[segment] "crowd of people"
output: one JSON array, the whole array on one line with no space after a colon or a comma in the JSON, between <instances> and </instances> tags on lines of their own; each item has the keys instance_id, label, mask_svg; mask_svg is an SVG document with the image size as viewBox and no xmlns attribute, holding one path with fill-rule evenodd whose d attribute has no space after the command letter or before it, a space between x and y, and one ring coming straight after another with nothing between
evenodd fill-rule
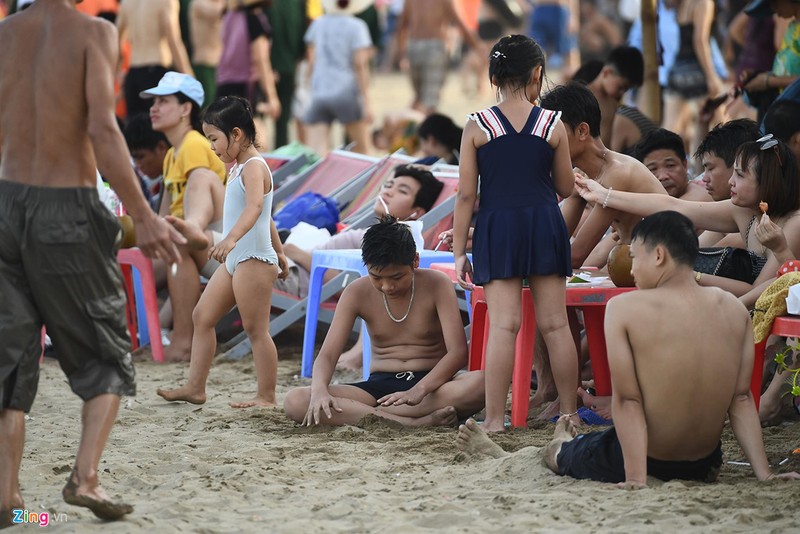
<instances>
[{"instance_id":1,"label":"crowd of people","mask_svg":"<svg viewBox=\"0 0 800 534\"><path fill-rule=\"evenodd\" d=\"M542 417L558 414L554 439L544 450L544 462L554 473L640 488L652 477L715 481L721 465L720 439L727 419L758 479L800 479L797 473L773 474L764 453L760 425L777 420L782 405L782 369L768 363L760 413L749 390L754 358L752 316L759 321L757 300L800 254L800 85L796 2L757 0L716 17L712 0L676 0L661 3L658 33L665 46L663 120L657 122L637 108L633 95L644 82L640 19L630 21L629 45L622 44L625 18L601 2L547 1L194 0L16 0L0 3L0 102L0 291L14 313L0 315L0 527L12 525L12 510L24 508L18 475L23 455L25 419L36 393L43 326L74 392L83 400L81 444L63 492L65 502L90 509L103 520L121 519L134 507L109 497L98 481L98 465L123 395L136 394L117 252L123 235L119 221L101 203L96 184L97 173L113 188L133 222L138 246L153 262L168 295L161 322L170 329L167 361L190 361L186 385L157 391L166 400L203 404L217 341L215 325L236 305L252 347L257 393L232 408L275 407L278 350L269 333L272 294L280 290L302 299L308 291L312 251L284 242L272 218L275 182L262 153L297 138L323 157L332 148L331 124L340 123L352 152L384 154L400 148L419 160L396 167L373 201L377 222L368 228L341 231L318 249L360 248L368 274L343 289L309 386L291 390L282 401L287 416L301 425L345 425L371 415L410 426L461 425L456 444L469 453L499 457L507 454L487 436L504 431L523 287L529 285L536 314L536 390L531 409L550 403ZM419 268L418 248L408 224L431 210L443 189L431 165L459 166L459 183L451 230L440 236L453 252L457 281L466 291L482 284L491 318L484 370L466 371L467 345L453 284L444 274ZM609 268L609 251L618 243L628 244L637 290L609 302L604 323L614 395L598 398L581 379L591 380L579 317L566 311L566 280L576 268ZM470 114L463 128L438 110L443 83L455 61L494 88L496 104ZM414 99L375 129L369 76L377 66L407 69ZM370 332L372 358L367 381L331 385L337 364L358 368L360 345L345 351L359 317ZM615 425L602 432L583 433L580 404ZM266 144L259 121L274 122L274 140ZM547 68L559 70L560 86L549 83Z\"/></svg>"}]
</instances>

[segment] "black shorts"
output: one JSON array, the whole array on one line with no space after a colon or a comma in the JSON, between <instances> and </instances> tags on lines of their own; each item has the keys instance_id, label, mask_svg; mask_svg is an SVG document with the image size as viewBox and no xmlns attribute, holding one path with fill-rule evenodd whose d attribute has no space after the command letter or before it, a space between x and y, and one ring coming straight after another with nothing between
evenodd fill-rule
<instances>
[{"instance_id":1,"label":"black shorts","mask_svg":"<svg viewBox=\"0 0 800 534\"><path fill-rule=\"evenodd\" d=\"M624 461L621 447L614 426L604 431L582 434L570 441L563 444L557 458L560 475L581 479L588 479L601 482L616 483L625 481ZM707 482L715 482L722 463L721 441L717 447L708 457L693 461L665 461L647 457L647 474L664 481L675 479L692 480Z\"/></svg>"},{"instance_id":2,"label":"black shorts","mask_svg":"<svg viewBox=\"0 0 800 534\"><path fill-rule=\"evenodd\" d=\"M359 388L365 391L374 397L376 401L386 395L398 392L409 390L422 380L430 371L405 371L403 372L377 372L371 373L367 381L357 383L347 384Z\"/></svg>"},{"instance_id":3,"label":"black shorts","mask_svg":"<svg viewBox=\"0 0 800 534\"><path fill-rule=\"evenodd\" d=\"M67 376L72 390L85 401L104 393L135 395L134 371L130 353L131 345L127 327L122 279L116 256L121 230L117 218L100 202L95 188L62 188L36 187L0 180L0 315L0 409L30 410L37 390L41 349L41 329L44 324L51 339L61 367Z\"/></svg>"}]
</instances>

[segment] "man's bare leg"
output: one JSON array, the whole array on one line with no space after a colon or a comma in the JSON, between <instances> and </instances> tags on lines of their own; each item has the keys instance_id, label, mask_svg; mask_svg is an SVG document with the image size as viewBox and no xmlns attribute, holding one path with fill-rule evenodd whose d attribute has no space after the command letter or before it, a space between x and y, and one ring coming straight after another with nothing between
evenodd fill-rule
<instances>
[{"instance_id":1,"label":"man's bare leg","mask_svg":"<svg viewBox=\"0 0 800 534\"><path fill-rule=\"evenodd\" d=\"M73 470L62 492L64 501L70 504L89 508L97 517L107 520L116 520L133 511L133 507L125 503L116 503L110 500L104 489L100 486L97 471L100 459L116 417L120 401L120 396L108 393L99 395L84 403L82 414L82 429L80 445Z\"/></svg>"},{"instance_id":2,"label":"man's bare leg","mask_svg":"<svg viewBox=\"0 0 800 534\"><path fill-rule=\"evenodd\" d=\"M561 416L556 424L553 440L547 445L544 451L543 460L546 466L551 469L554 473L559 474L559 469L557 463L557 458L563 444L574 439L577 434L577 429L569 417Z\"/></svg>"},{"instance_id":3,"label":"man's bare leg","mask_svg":"<svg viewBox=\"0 0 800 534\"><path fill-rule=\"evenodd\" d=\"M19 486L19 472L24 446L25 425L24 420L24 412L20 410L6 409L0 412L0 528L4 528L12 525L12 509L17 508L23 508L24 506Z\"/></svg>"},{"instance_id":4,"label":"man's bare leg","mask_svg":"<svg viewBox=\"0 0 800 534\"><path fill-rule=\"evenodd\" d=\"M457 447L462 451L473 456L488 456L494 458L499 458L512 455L505 451L498 445L492 441L486 433L480 427L474 419L469 418L465 423L459 426L459 431L456 439Z\"/></svg>"}]
</instances>

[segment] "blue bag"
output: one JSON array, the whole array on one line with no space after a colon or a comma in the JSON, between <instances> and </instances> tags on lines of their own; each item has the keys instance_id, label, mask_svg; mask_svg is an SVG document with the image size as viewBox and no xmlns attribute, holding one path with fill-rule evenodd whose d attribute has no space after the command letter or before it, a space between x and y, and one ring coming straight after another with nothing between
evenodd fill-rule
<instances>
[{"instance_id":1,"label":"blue bag","mask_svg":"<svg viewBox=\"0 0 800 534\"><path fill-rule=\"evenodd\" d=\"M339 210L335 201L320 194L308 191L300 195L286 204L273 218L278 230L290 230L300 222L305 222L319 228L327 229L333 236L336 232L339 219Z\"/></svg>"}]
</instances>

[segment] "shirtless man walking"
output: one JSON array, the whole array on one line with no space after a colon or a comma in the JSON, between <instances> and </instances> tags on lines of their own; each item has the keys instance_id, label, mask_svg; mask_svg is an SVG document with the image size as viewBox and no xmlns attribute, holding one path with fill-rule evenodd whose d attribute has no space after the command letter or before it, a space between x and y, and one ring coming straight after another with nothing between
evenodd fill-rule
<instances>
[{"instance_id":1,"label":"shirtless man walking","mask_svg":"<svg viewBox=\"0 0 800 534\"><path fill-rule=\"evenodd\" d=\"M798 473L772 474L763 447L760 424L750 389L754 355L753 332L747 309L733 295L718 288L698 286L692 272L699 245L691 222L683 215L668 210L647 217L634 228L631 249L633 275L640 290L615 297L607 306L605 328L613 390L612 408L615 426L605 431L578 435L567 417L559 419L553 441L544 449L544 463L557 474L612 483L631 489L646 487L648 475L662 480L683 479L711 482L716 479L722 463L721 436L727 415L738 442L759 481L773 478L800 479ZM459 430L458 445L464 450L496 457L507 455L471 420Z\"/></svg>"},{"instance_id":2,"label":"shirtless man walking","mask_svg":"<svg viewBox=\"0 0 800 534\"><path fill-rule=\"evenodd\" d=\"M121 3L119 14L116 21L120 42L128 40L131 46L130 68L125 78L124 91L127 112L128 116L148 111L151 103L139 97L140 92L155 86L167 71L174 70L194 76L186 49L181 38L179 23L179 0L126 0Z\"/></svg>"},{"instance_id":3,"label":"shirtless man walking","mask_svg":"<svg viewBox=\"0 0 800 534\"><path fill-rule=\"evenodd\" d=\"M216 70L222 55L222 17L225 6L225 0L192 0L189 9L190 30L192 49L192 65L196 79L200 81L203 87L206 105L212 103L216 97Z\"/></svg>"},{"instance_id":4,"label":"shirtless man walking","mask_svg":"<svg viewBox=\"0 0 800 534\"><path fill-rule=\"evenodd\" d=\"M484 407L484 378L482 370L453 376L467 364L466 341L454 291L449 278L439 272L418 268L419 260L409 226L387 217L368 229L363 239L362 257L370 275L358 279L345 289L338 303L332 324L314 364L311 386L293 389L285 396L284 409L290 418L305 425L339 425L354 424L370 413L409 426L432 426L453 425ZM361 317L367 324L372 344L371 372L368 381L348 385L330 384L334 369L357 317Z\"/></svg>"},{"instance_id":5,"label":"shirtless man walking","mask_svg":"<svg viewBox=\"0 0 800 534\"><path fill-rule=\"evenodd\" d=\"M397 31L398 55L402 58L407 52L414 95L413 108L426 114L432 113L437 109L441 90L447 74L449 61L446 49L447 31L450 25L455 25L469 45L477 51L481 48L475 35L466 27L457 14L452 0L405 0Z\"/></svg>"},{"instance_id":6,"label":"shirtless man walking","mask_svg":"<svg viewBox=\"0 0 800 534\"><path fill-rule=\"evenodd\" d=\"M136 393L124 308L125 299L116 253L121 234L118 220L99 202L96 186L96 167L107 178L135 221L138 243L144 253L171 263L181 259L173 242L185 243L185 239L150 209L132 169L125 143L114 116L113 84L118 42L114 26L103 20L77 13L74 0L38 0L28 10L0 21L0 103L0 142L3 156L0 166L0 291L3 301L0 317L0 528L12 525L12 510L24 508L18 480L24 445L24 417L32 405L38 385L41 330L44 323L73 391L83 399L81 440L75 464L62 494L66 503L90 508L99 518L115 520L132 511L131 505L112 502L98 483L98 462L116 417L121 396Z\"/></svg>"}]
</instances>

